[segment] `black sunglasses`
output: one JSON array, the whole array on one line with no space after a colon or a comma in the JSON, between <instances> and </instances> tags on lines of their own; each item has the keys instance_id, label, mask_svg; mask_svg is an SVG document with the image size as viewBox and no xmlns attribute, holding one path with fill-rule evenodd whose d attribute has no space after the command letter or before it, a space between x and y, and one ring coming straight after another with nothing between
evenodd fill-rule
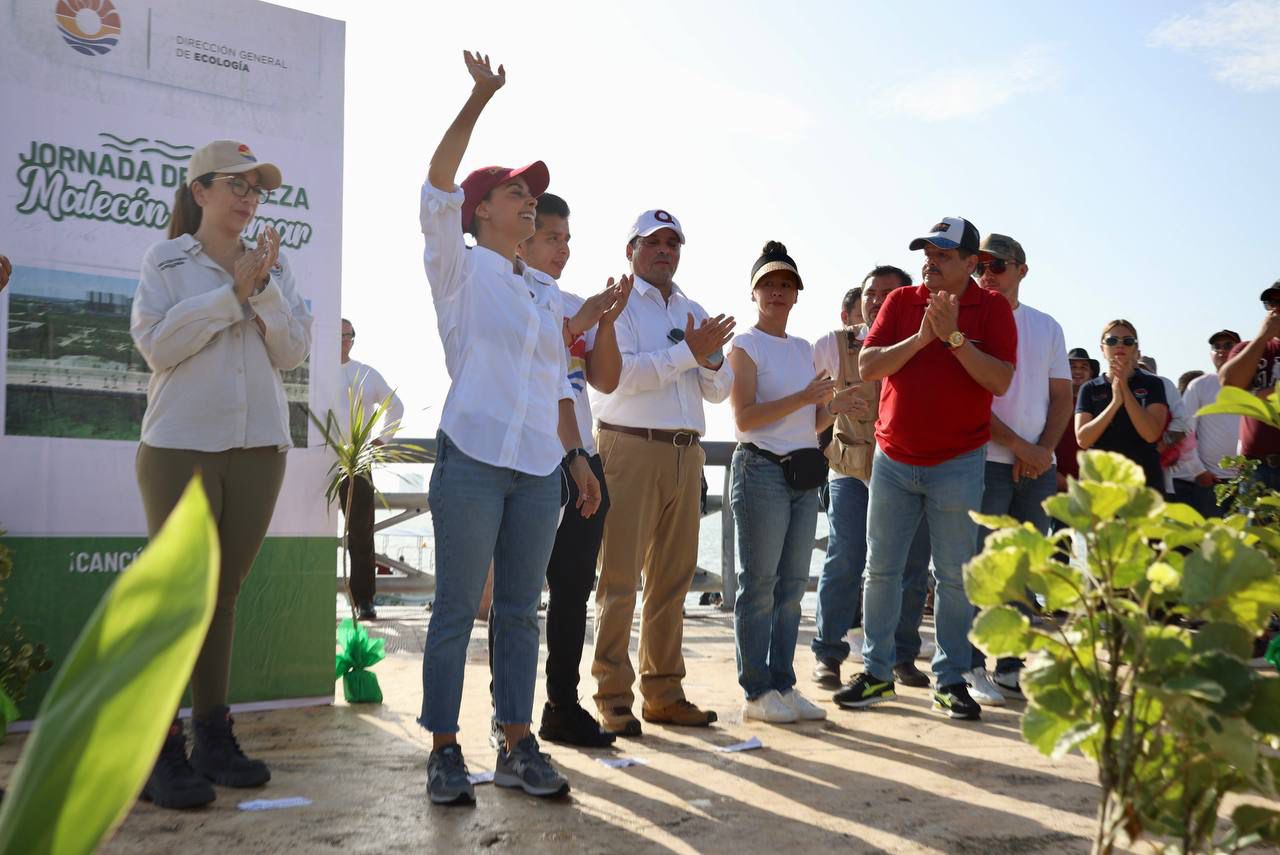
<instances>
[{"instance_id":1,"label":"black sunglasses","mask_svg":"<svg viewBox=\"0 0 1280 855\"><path fill-rule=\"evenodd\" d=\"M1138 339L1133 336L1128 336L1118 337L1113 335L1103 338L1102 343L1108 346L1115 346L1119 344L1130 347L1137 345Z\"/></svg>"},{"instance_id":2,"label":"black sunglasses","mask_svg":"<svg viewBox=\"0 0 1280 855\"><path fill-rule=\"evenodd\" d=\"M979 263L976 268L976 275L980 277L988 270L998 275L1003 274L1012 264L1003 259L996 258L989 261Z\"/></svg>"}]
</instances>

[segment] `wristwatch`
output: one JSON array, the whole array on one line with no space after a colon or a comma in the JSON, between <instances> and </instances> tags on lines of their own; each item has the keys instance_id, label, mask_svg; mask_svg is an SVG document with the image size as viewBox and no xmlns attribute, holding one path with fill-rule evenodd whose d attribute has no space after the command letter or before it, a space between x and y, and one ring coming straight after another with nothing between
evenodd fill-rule
<instances>
[{"instance_id":1,"label":"wristwatch","mask_svg":"<svg viewBox=\"0 0 1280 855\"><path fill-rule=\"evenodd\" d=\"M584 448L578 447L567 452L564 459L565 465L570 465L578 457L589 458L590 456Z\"/></svg>"},{"instance_id":2,"label":"wristwatch","mask_svg":"<svg viewBox=\"0 0 1280 855\"><path fill-rule=\"evenodd\" d=\"M964 345L967 339L962 331L956 330L949 335L945 341L946 346L952 350L958 349Z\"/></svg>"}]
</instances>

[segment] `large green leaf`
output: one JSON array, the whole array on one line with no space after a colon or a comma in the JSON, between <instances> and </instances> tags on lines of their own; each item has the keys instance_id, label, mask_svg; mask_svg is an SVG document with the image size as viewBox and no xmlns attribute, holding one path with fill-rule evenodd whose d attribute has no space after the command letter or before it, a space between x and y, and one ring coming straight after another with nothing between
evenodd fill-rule
<instances>
[{"instance_id":1,"label":"large green leaf","mask_svg":"<svg viewBox=\"0 0 1280 855\"><path fill-rule=\"evenodd\" d=\"M1253 633L1233 623L1221 622L1210 622L1199 627L1192 635L1193 650L1198 653L1205 653L1213 651L1221 651L1243 659L1251 655L1253 644Z\"/></svg>"},{"instance_id":2,"label":"large green leaf","mask_svg":"<svg viewBox=\"0 0 1280 855\"><path fill-rule=\"evenodd\" d=\"M124 816L143 785L173 719L209 625L216 594L219 554L217 536L199 479L193 479L159 534L105 595L68 654L37 714L35 727L14 772L0 812L0 852L90 853Z\"/></svg>"},{"instance_id":3,"label":"large green leaf","mask_svg":"<svg viewBox=\"0 0 1280 855\"><path fill-rule=\"evenodd\" d=\"M1025 600L1027 584L1029 577L1029 560L1025 553L1009 548L987 548L965 566L963 574L965 590L970 602L977 607L1002 605L1008 602Z\"/></svg>"},{"instance_id":4,"label":"large green leaf","mask_svg":"<svg viewBox=\"0 0 1280 855\"><path fill-rule=\"evenodd\" d=\"M1249 804L1242 804L1235 808L1232 814L1232 821L1239 833L1243 835L1250 834L1256 834L1260 839L1275 843L1280 841L1280 812L1259 805Z\"/></svg>"},{"instance_id":5,"label":"large green leaf","mask_svg":"<svg viewBox=\"0 0 1280 855\"><path fill-rule=\"evenodd\" d=\"M1005 605L1001 605L984 609L973 622L970 637L975 644L990 655L999 657L1008 656L1023 656L1030 648L1030 624L1028 618L1016 609Z\"/></svg>"},{"instance_id":6,"label":"large green leaf","mask_svg":"<svg viewBox=\"0 0 1280 855\"><path fill-rule=\"evenodd\" d=\"M1090 450L1080 455L1080 473L1083 480L1098 482L1107 482L1123 487L1144 488L1146 484L1144 469L1124 455L1114 452Z\"/></svg>"},{"instance_id":7,"label":"large green leaf","mask_svg":"<svg viewBox=\"0 0 1280 855\"><path fill-rule=\"evenodd\" d=\"M1249 723L1259 731L1273 735L1280 735L1280 678L1272 677L1255 677L1253 681L1253 695L1252 702L1246 716Z\"/></svg>"},{"instance_id":8,"label":"large green leaf","mask_svg":"<svg viewBox=\"0 0 1280 855\"><path fill-rule=\"evenodd\" d=\"M1273 427L1280 428L1280 410L1275 402L1279 396L1273 393L1269 400L1264 400L1245 390L1230 386L1224 386L1220 391L1218 397L1214 403L1204 406L1195 415L1222 414L1247 416L1269 424Z\"/></svg>"},{"instance_id":9,"label":"large green leaf","mask_svg":"<svg viewBox=\"0 0 1280 855\"><path fill-rule=\"evenodd\" d=\"M1204 607L1211 618L1233 620L1248 628L1259 628L1273 610L1280 608L1280 583L1271 560L1266 554L1246 544L1241 537L1220 526L1213 530L1197 550L1186 556L1182 583L1184 601L1190 605Z\"/></svg>"},{"instance_id":10,"label":"large green leaf","mask_svg":"<svg viewBox=\"0 0 1280 855\"><path fill-rule=\"evenodd\" d=\"M1028 707L1022 718L1021 728L1024 739L1046 756L1052 755L1058 742L1076 723L1070 718L1060 717L1045 709L1033 705Z\"/></svg>"}]
</instances>

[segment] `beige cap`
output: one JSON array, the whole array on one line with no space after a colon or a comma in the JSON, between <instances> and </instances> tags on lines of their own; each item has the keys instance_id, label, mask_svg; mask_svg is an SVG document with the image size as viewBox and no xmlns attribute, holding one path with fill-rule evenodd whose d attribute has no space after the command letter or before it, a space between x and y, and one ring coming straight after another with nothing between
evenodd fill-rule
<instances>
[{"instance_id":1,"label":"beige cap","mask_svg":"<svg viewBox=\"0 0 1280 855\"><path fill-rule=\"evenodd\" d=\"M260 163L247 145L233 140L216 140L197 150L190 158L187 174L187 185L192 184L199 177L211 173L236 174L258 169L263 189L273 190L282 185L282 175L280 169L272 163Z\"/></svg>"}]
</instances>

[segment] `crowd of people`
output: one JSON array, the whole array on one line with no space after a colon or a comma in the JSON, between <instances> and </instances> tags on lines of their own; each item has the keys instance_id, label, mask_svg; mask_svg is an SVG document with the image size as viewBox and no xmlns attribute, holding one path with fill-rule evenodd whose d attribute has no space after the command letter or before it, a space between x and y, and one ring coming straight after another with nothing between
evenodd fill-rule
<instances>
[{"instance_id":1,"label":"crowd of people","mask_svg":"<svg viewBox=\"0 0 1280 855\"><path fill-rule=\"evenodd\" d=\"M420 724L431 733L427 793L433 804L474 804L473 784L457 738L468 642L491 571L490 639L495 783L539 796L562 795L570 788L537 739L600 748L656 724L705 728L718 718L684 694L683 607L696 568L706 403L730 402L738 443L731 462L730 496L741 558L733 625L744 719L784 724L826 718L826 708L802 695L793 663L818 514L825 507L831 535L818 586L812 682L842 709L864 709L895 697L896 684L931 689L935 711L967 721L1020 693L1018 659L988 662L967 637L975 611L965 594L961 569L981 548L984 534L969 513L1007 515L1049 532L1043 502L1076 475L1078 449L1115 450L1142 466L1150 486L1207 514L1220 513L1212 487L1235 474L1221 460L1238 451L1258 461L1257 478L1280 489L1280 433L1250 418L1194 415L1224 384L1269 394L1280 372L1280 282L1262 293L1266 319L1254 340L1223 329L1208 338L1213 371L1175 386L1142 359L1136 324L1121 318L1102 324L1097 349L1068 348L1059 322L1020 299L1031 266L1019 241L947 216L908 244L923 255L921 283L899 267L877 266L841 300L839 327L812 343L789 329L790 315L805 289L800 264L780 241L767 241L746 278L756 316L744 331L733 317L709 312L674 281L687 238L681 222L665 209L641 212L622 245L628 270L586 300L559 290L570 252L570 211L541 160L520 168L485 167L456 180L474 128L506 76L481 55L466 53L473 89L434 152L419 201L425 266L449 378L429 492L436 547L436 593L424 651ZM136 470L150 533L158 530L194 471L202 473L222 547L217 607L193 675L194 748L188 755L182 723L176 718L142 795L165 807L190 807L213 800L212 785L261 786L271 772L240 749L226 703L236 597L267 532L290 444L282 372L301 364L311 349L311 317L272 229L255 243L240 236L282 172L238 142L221 140L194 153L167 238L147 251L133 308L132 337L153 371ZM350 482L354 596L362 618L374 619L372 486ZM393 424L403 409L379 372L350 358L356 328L342 320L343 386L370 403L388 399ZM540 600L548 587L546 700L533 735ZM590 711L578 689L591 591L596 592ZM919 634L931 587L936 641L929 652ZM637 663L629 653L636 606L640 607ZM0 256L0 288L8 282L10 263Z\"/></svg>"}]
</instances>

